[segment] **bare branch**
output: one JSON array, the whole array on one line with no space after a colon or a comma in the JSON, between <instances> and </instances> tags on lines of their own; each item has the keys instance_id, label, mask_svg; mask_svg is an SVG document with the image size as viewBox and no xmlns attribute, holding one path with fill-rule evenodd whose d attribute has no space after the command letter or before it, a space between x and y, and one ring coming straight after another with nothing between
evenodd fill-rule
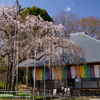
<instances>
[{"instance_id":1,"label":"bare branch","mask_svg":"<svg viewBox=\"0 0 100 100\"><path fill-rule=\"evenodd\" d=\"M1 28L0 27L0 31L3 31L6 35L7 36L9 37L9 35L6 30L5 30Z\"/></svg>"}]
</instances>

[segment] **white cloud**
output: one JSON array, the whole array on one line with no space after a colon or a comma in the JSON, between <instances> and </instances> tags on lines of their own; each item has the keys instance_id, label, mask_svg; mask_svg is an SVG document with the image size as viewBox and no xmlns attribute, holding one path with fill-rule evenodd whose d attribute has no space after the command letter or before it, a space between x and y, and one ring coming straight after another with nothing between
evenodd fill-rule
<instances>
[{"instance_id":1,"label":"white cloud","mask_svg":"<svg viewBox=\"0 0 100 100\"><path fill-rule=\"evenodd\" d=\"M71 9L70 5L69 7L68 5L65 9L66 12L70 11Z\"/></svg>"},{"instance_id":2,"label":"white cloud","mask_svg":"<svg viewBox=\"0 0 100 100\"><path fill-rule=\"evenodd\" d=\"M71 4L68 6L66 6L65 11L67 12L71 10L72 8L71 7L75 4Z\"/></svg>"}]
</instances>

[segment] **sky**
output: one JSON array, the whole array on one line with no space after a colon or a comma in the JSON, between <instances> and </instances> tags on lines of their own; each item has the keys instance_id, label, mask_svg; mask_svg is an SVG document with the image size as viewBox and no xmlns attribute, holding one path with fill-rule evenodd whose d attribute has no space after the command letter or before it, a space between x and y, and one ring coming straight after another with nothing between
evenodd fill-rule
<instances>
[{"instance_id":1,"label":"sky","mask_svg":"<svg viewBox=\"0 0 100 100\"><path fill-rule=\"evenodd\" d=\"M92 16L99 17L100 19L100 0L19 0L19 4L23 6L21 7L30 7L34 6L39 7L42 9L45 9L52 18L62 11L71 12L75 14L80 18ZM14 5L16 1L17 0L0 0L0 4L10 5L9 4L9 2Z\"/></svg>"}]
</instances>

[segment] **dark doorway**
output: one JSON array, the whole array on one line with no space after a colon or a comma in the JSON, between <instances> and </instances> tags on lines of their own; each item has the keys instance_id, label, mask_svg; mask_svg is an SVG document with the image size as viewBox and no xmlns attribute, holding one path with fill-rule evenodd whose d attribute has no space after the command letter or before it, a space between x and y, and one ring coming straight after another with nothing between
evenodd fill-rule
<instances>
[{"instance_id":1,"label":"dark doorway","mask_svg":"<svg viewBox=\"0 0 100 100\"><path fill-rule=\"evenodd\" d=\"M75 87L75 79L70 78L66 79L68 80L68 87L72 87L70 88Z\"/></svg>"}]
</instances>

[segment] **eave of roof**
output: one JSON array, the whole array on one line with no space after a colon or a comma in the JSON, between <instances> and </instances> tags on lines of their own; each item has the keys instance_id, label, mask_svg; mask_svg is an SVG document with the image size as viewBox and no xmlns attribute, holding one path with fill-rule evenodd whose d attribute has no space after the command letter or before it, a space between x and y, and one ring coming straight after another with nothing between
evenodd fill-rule
<instances>
[{"instance_id":1,"label":"eave of roof","mask_svg":"<svg viewBox=\"0 0 100 100\"><path fill-rule=\"evenodd\" d=\"M91 37L86 34L84 33L86 32L82 32L78 33L74 33L70 35L70 39L72 40L74 44L79 46L85 50L86 58L86 62L82 62L76 64L79 65L86 64L86 63L89 64L97 64L95 63L99 64L100 62L100 41ZM31 59L24 61L23 62L18 65L20 66L30 67L28 66L32 67L35 66L35 60ZM38 62L37 60L36 64L38 64L36 66L40 67L46 65L44 66L48 66L48 64L44 64L43 60L42 60ZM75 64L77 63L72 62L74 63L69 63L66 61L65 60L65 65L68 66L73 65L77 65ZM60 65L57 63L52 64L55 66ZM41 54L42 53L38 54L41 55ZM62 63L59 64L62 65ZM48 58L47 60L49 60Z\"/></svg>"}]
</instances>

